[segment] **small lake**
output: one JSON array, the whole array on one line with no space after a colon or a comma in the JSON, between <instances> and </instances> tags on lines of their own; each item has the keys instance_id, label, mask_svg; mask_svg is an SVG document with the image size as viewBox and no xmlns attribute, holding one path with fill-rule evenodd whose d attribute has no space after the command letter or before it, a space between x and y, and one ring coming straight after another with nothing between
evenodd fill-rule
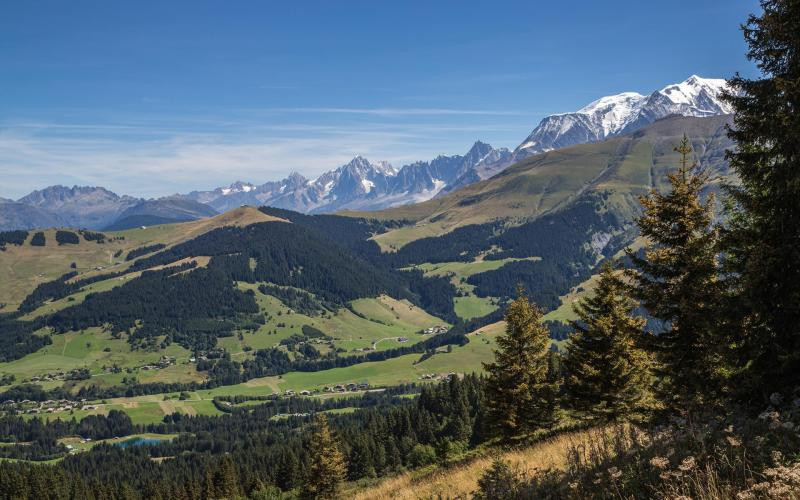
<instances>
[{"instance_id":1,"label":"small lake","mask_svg":"<svg viewBox=\"0 0 800 500\"><path fill-rule=\"evenodd\" d=\"M149 445L156 445L169 440L167 439L144 437L136 437L131 439L126 440L115 443L115 445L125 448L130 446Z\"/></svg>"}]
</instances>

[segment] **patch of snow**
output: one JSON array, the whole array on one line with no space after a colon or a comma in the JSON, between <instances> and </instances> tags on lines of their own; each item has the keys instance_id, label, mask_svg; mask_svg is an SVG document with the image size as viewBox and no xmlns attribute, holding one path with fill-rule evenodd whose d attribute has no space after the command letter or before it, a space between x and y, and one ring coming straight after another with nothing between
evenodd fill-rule
<instances>
[{"instance_id":1,"label":"patch of snow","mask_svg":"<svg viewBox=\"0 0 800 500\"><path fill-rule=\"evenodd\" d=\"M374 183L371 181L367 179L362 179L361 182L362 186L367 194L371 192L372 188L374 188Z\"/></svg>"}]
</instances>

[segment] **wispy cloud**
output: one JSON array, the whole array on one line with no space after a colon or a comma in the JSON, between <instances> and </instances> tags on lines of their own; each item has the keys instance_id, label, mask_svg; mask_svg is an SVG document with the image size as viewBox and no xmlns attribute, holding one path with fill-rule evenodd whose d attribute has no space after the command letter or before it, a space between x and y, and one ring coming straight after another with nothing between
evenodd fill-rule
<instances>
[{"instance_id":1,"label":"wispy cloud","mask_svg":"<svg viewBox=\"0 0 800 500\"><path fill-rule=\"evenodd\" d=\"M495 116L509 116L522 115L523 113L518 111L496 110L457 109L445 108L353 108L331 107L301 107L297 108L278 108L266 109L263 111L268 111L294 113L316 113L339 114L355 114L385 116L431 116L454 115Z\"/></svg>"},{"instance_id":2,"label":"wispy cloud","mask_svg":"<svg viewBox=\"0 0 800 500\"><path fill-rule=\"evenodd\" d=\"M527 132L528 117L516 112L441 108L285 108L286 115L261 114L263 110L231 111L219 116L212 113L187 116L130 117L109 124L87 115L82 121L49 122L44 120L0 120L0 178L4 179L0 196L18 198L34 189L57 183L105 186L121 194L149 197L201 189L209 189L238 180L260 183L281 178L294 170L311 177L348 162L357 153L374 160L387 160L398 166L444 154L463 153L477 138L509 147ZM353 120L335 114L358 114L366 117Z\"/></svg>"}]
</instances>

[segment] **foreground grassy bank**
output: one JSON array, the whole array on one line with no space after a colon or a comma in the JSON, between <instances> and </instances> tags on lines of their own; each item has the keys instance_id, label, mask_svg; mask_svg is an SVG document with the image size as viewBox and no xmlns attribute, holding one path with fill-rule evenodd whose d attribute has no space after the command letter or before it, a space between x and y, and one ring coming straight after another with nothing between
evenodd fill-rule
<instances>
[{"instance_id":1,"label":"foreground grassy bank","mask_svg":"<svg viewBox=\"0 0 800 500\"><path fill-rule=\"evenodd\" d=\"M789 403L784 399L782 404L771 406L756 417L740 413L710 417L695 423L676 418L658 425L638 426L630 424L607 425L581 430L564 431L529 445L510 449L488 446L473 451L473 455L456 462L408 472L370 485L352 486L347 495L360 500L388 498L409 500L473 498L520 499L658 498L663 499L748 500L767 499L800 500L800 403L798 398Z\"/></svg>"},{"instance_id":2,"label":"foreground grassy bank","mask_svg":"<svg viewBox=\"0 0 800 500\"><path fill-rule=\"evenodd\" d=\"M387 498L403 500L438 498L467 498L478 489L478 480L497 458L509 463L513 468L529 471L540 469L563 469L567 464L567 453L571 447L586 445L599 430L581 430L579 431L568 431L543 440L531 446L508 450L487 448L482 450L479 456L461 461L452 466L432 467L407 473L385 480L365 489L355 488L348 493L357 500L377 500Z\"/></svg>"}]
</instances>

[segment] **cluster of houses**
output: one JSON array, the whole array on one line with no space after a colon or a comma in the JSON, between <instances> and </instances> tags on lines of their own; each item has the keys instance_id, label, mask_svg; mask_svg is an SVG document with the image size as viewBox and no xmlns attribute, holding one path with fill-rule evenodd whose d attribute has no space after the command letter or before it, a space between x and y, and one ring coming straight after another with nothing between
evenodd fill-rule
<instances>
[{"instance_id":1,"label":"cluster of houses","mask_svg":"<svg viewBox=\"0 0 800 500\"><path fill-rule=\"evenodd\" d=\"M456 373L451 372L447 374L441 373L443 374L438 374L432 373L424 374L419 378L422 380L448 380L456 376Z\"/></svg>"},{"instance_id":2,"label":"cluster of houses","mask_svg":"<svg viewBox=\"0 0 800 500\"><path fill-rule=\"evenodd\" d=\"M36 376L31 377L30 381L33 382L56 381L61 381L65 380L66 373L62 371L56 371L58 372L53 372L42 375Z\"/></svg>"},{"instance_id":3,"label":"cluster of houses","mask_svg":"<svg viewBox=\"0 0 800 500\"><path fill-rule=\"evenodd\" d=\"M10 400L4 401L0 407L4 411L14 411L29 414L39 414L63 412L74 410L92 410L97 408L97 405L86 404L85 398L78 401L73 401L64 399L58 400L47 400L39 402L26 399L19 401Z\"/></svg>"},{"instance_id":4,"label":"cluster of houses","mask_svg":"<svg viewBox=\"0 0 800 500\"><path fill-rule=\"evenodd\" d=\"M364 382L357 384L353 383L345 384L341 384L333 386L327 386L323 388L323 392L330 393L334 393L353 392L361 390L365 390L369 389L369 383Z\"/></svg>"},{"instance_id":5,"label":"cluster of houses","mask_svg":"<svg viewBox=\"0 0 800 500\"><path fill-rule=\"evenodd\" d=\"M218 359L224 357L225 353L225 349L221 347L216 347L192 357L188 360L191 362L196 362L197 360L201 360Z\"/></svg>"},{"instance_id":6,"label":"cluster of houses","mask_svg":"<svg viewBox=\"0 0 800 500\"><path fill-rule=\"evenodd\" d=\"M293 390L287 390L282 394L285 396L290 397L298 395L303 396L309 396L313 393L312 392L307 390L303 390L298 393L297 393Z\"/></svg>"},{"instance_id":7,"label":"cluster of houses","mask_svg":"<svg viewBox=\"0 0 800 500\"><path fill-rule=\"evenodd\" d=\"M342 384L331 386L325 386L322 391L325 393L337 393L354 392L363 390L367 390L371 387L367 382L357 383ZM319 392L319 388L312 391L308 390L303 390L296 392L290 389L283 392L283 396L287 397L300 396L309 396Z\"/></svg>"},{"instance_id":8,"label":"cluster of houses","mask_svg":"<svg viewBox=\"0 0 800 500\"><path fill-rule=\"evenodd\" d=\"M166 368L176 363L176 358L171 356L164 355L156 362L152 364L144 365L139 368L142 370L153 370Z\"/></svg>"},{"instance_id":9,"label":"cluster of houses","mask_svg":"<svg viewBox=\"0 0 800 500\"><path fill-rule=\"evenodd\" d=\"M425 329L420 332L423 334L431 334L433 335L446 333L448 330L447 326L441 325L436 325L436 326L428 328Z\"/></svg>"},{"instance_id":10,"label":"cluster of houses","mask_svg":"<svg viewBox=\"0 0 800 500\"><path fill-rule=\"evenodd\" d=\"M279 418L298 417L306 417L310 415L310 413L280 413L275 415L271 418Z\"/></svg>"}]
</instances>

